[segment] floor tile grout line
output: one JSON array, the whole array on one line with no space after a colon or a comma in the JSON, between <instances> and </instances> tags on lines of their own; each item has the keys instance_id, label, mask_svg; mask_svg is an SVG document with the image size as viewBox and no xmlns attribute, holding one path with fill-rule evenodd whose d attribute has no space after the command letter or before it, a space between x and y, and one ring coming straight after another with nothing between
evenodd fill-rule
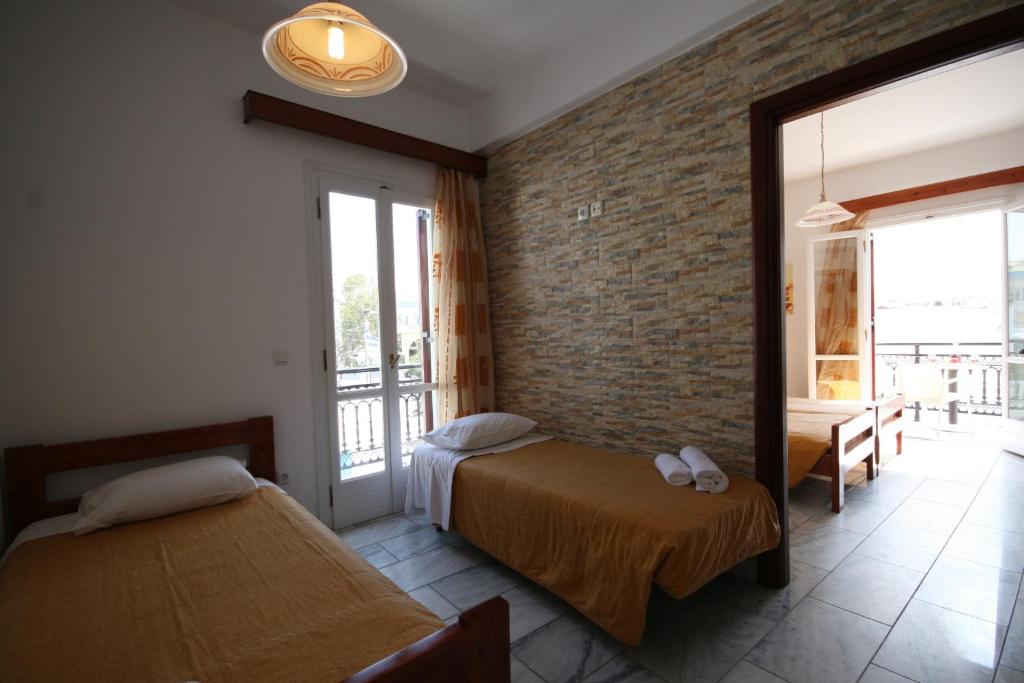
<instances>
[{"instance_id":1,"label":"floor tile grout line","mask_svg":"<svg viewBox=\"0 0 1024 683\"><path fill-rule=\"evenodd\" d=\"M921 587L927 579L935 564L942 555L946 548L965 518L971 506L974 503L981 491L982 486L979 486L971 500L971 505L969 505L947 538L945 542L930 565L921 581L910 598L901 610L899 614L883 640L876 649L869 662L868 666L875 663L875 659L886 643L908 607L914 599ZM989 467L988 471L985 478L986 482L999 457L997 457ZM999 665L998 659L994 666L992 681ZM927 476L918 486L914 488L910 495L920 487L927 480ZM1000 644L1000 660L1002 653L1002 648L1005 642L1005 633L1003 640ZM904 675L898 672L893 672L899 675ZM929 604L933 604L926 601L921 601ZM865 673L862 671L861 676ZM954 612L954 610L948 610Z\"/></svg>"}]
</instances>

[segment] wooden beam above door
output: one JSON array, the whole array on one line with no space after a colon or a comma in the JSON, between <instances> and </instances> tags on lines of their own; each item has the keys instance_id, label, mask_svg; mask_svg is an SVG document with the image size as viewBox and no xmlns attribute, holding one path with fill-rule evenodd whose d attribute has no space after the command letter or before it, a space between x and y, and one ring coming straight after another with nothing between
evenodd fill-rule
<instances>
[{"instance_id":1,"label":"wooden beam above door","mask_svg":"<svg viewBox=\"0 0 1024 683\"><path fill-rule=\"evenodd\" d=\"M244 110L244 124L257 119L363 146L424 161L470 173L478 177L486 177L487 161L485 157L344 117L253 91L247 91L243 98Z\"/></svg>"},{"instance_id":2,"label":"wooden beam above door","mask_svg":"<svg viewBox=\"0 0 1024 683\"><path fill-rule=\"evenodd\" d=\"M1024 165L1001 170L929 184L861 198L840 202L843 207L854 213L906 203L998 186L1024 182Z\"/></svg>"}]
</instances>

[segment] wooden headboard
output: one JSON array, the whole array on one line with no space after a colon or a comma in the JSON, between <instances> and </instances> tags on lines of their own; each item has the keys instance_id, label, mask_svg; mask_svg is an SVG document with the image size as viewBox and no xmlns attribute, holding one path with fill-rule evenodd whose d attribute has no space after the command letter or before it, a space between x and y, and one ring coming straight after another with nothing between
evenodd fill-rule
<instances>
[{"instance_id":1,"label":"wooden headboard","mask_svg":"<svg viewBox=\"0 0 1024 683\"><path fill-rule=\"evenodd\" d=\"M249 451L248 470L255 476L276 482L273 422L271 415L236 422L49 446L37 445L5 449L7 499L11 521L9 539L13 539L19 531L32 522L77 511L79 498L50 502L46 496L46 476L60 472L245 444Z\"/></svg>"}]
</instances>

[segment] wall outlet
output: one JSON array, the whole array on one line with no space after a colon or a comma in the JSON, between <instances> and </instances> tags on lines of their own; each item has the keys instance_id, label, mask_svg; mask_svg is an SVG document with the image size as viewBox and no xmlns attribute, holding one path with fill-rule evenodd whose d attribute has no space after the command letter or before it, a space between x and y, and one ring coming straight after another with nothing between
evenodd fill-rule
<instances>
[{"instance_id":1,"label":"wall outlet","mask_svg":"<svg viewBox=\"0 0 1024 683\"><path fill-rule=\"evenodd\" d=\"M603 201L599 200L591 203L589 207L589 212L591 217L597 217L602 215L603 211Z\"/></svg>"},{"instance_id":2,"label":"wall outlet","mask_svg":"<svg viewBox=\"0 0 1024 683\"><path fill-rule=\"evenodd\" d=\"M577 208L577 221L584 221L589 218L590 214L589 206L585 205Z\"/></svg>"},{"instance_id":3,"label":"wall outlet","mask_svg":"<svg viewBox=\"0 0 1024 683\"><path fill-rule=\"evenodd\" d=\"M277 476L278 483L282 485L287 485L289 482L289 474L286 472L279 472Z\"/></svg>"}]
</instances>

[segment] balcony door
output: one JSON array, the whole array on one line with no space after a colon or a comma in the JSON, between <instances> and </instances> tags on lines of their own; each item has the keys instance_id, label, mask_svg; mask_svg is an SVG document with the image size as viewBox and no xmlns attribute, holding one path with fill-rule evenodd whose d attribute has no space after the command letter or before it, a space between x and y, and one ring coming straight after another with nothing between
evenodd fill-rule
<instances>
[{"instance_id":1,"label":"balcony door","mask_svg":"<svg viewBox=\"0 0 1024 683\"><path fill-rule=\"evenodd\" d=\"M1006 348L1007 402L1004 448L1024 456L1024 205L1020 205L1004 212L1004 223L1006 239Z\"/></svg>"},{"instance_id":2,"label":"balcony door","mask_svg":"<svg viewBox=\"0 0 1024 683\"><path fill-rule=\"evenodd\" d=\"M807 258L810 288L807 326L808 342L808 396L813 399L832 400L869 400L872 396L871 372L870 297L871 280L867 255L868 230L858 229L841 232L813 235L807 238Z\"/></svg>"},{"instance_id":3,"label":"balcony door","mask_svg":"<svg viewBox=\"0 0 1024 683\"><path fill-rule=\"evenodd\" d=\"M434 356L429 335L429 312L432 308L428 261L431 233L431 200L379 183L322 175L319 179L319 206L323 251L325 320L324 369L329 379L328 406L331 458L331 498L334 526L338 528L394 512L403 508L412 449L433 425Z\"/></svg>"}]
</instances>

